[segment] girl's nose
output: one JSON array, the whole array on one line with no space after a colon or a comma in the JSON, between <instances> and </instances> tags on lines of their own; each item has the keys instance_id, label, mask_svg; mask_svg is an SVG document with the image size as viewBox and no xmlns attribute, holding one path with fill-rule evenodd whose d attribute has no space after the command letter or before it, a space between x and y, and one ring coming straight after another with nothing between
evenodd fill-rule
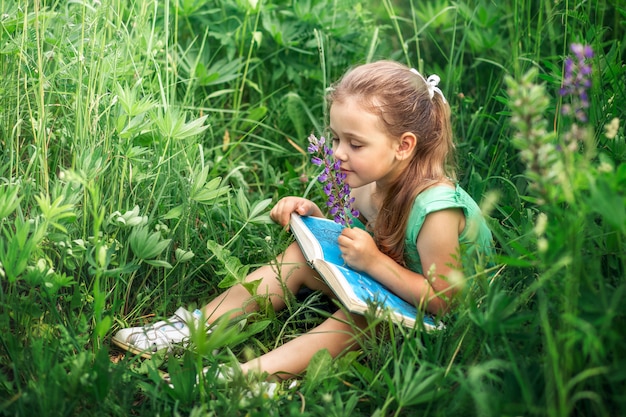
<instances>
[{"instance_id":1,"label":"girl's nose","mask_svg":"<svg viewBox=\"0 0 626 417\"><path fill-rule=\"evenodd\" d=\"M340 143L333 148L333 152L336 159L343 161L345 161L347 155L345 151L345 145L340 142Z\"/></svg>"}]
</instances>

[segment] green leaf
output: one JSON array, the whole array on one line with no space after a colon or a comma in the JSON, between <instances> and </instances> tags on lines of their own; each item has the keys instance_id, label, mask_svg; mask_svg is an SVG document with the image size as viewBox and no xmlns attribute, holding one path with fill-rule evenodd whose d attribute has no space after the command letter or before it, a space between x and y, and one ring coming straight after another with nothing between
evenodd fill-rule
<instances>
[{"instance_id":1,"label":"green leaf","mask_svg":"<svg viewBox=\"0 0 626 417\"><path fill-rule=\"evenodd\" d=\"M251 223L266 223L271 220L269 217L268 213L263 213L273 200L270 198L266 198L268 199L261 200L254 203L251 208L248 221Z\"/></svg>"},{"instance_id":2,"label":"green leaf","mask_svg":"<svg viewBox=\"0 0 626 417\"><path fill-rule=\"evenodd\" d=\"M154 117L155 121L160 133L163 137L181 140L193 137L199 135L207 129L209 125L204 125L205 120L207 119L208 115L204 116L186 123L185 116L180 114L178 111L171 109L163 113L161 113Z\"/></svg>"},{"instance_id":3,"label":"green leaf","mask_svg":"<svg viewBox=\"0 0 626 417\"><path fill-rule=\"evenodd\" d=\"M262 279L256 279L258 280L246 281L241 282L242 286L246 289L248 293L252 295L256 295L258 291L258 287L259 287L262 281Z\"/></svg>"},{"instance_id":4,"label":"green leaf","mask_svg":"<svg viewBox=\"0 0 626 417\"><path fill-rule=\"evenodd\" d=\"M72 222L76 220L76 215L73 210L75 205L71 204L62 205L63 200L63 196L57 197L52 203L50 200L50 196L41 194L39 196L35 196L35 199L38 203L44 217L52 226L67 234L67 230L64 225L59 222L64 219L67 222Z\"/></svg>"},{"instance_id":5,"label":"green leaf","mask_svg":"<svg viewBox=\"0 0 626 417\"><path fill-rule=\"evenodd\" d=\"M6 218L15 211L19 204L21 197L17 197L19 190L19 186L10 184L0 187L0 220Z\"/></svg>"},{"instance_id":6,"label":"green leaf","mask_svg":"<svg viewBox=\"0 0 626 417\"><path fill-rule=\"evenodd\" d=\"M605 180L598 178L595 185L591 190L591 197L594 203L590 205L594 211L603 217L605 221L623 234L626 234L626 199L623 194L623 191L619 189L617 185L613 186Z\"/></svg>"},{"instance_id":7,"label":"green leaf","mask_svg":"<svg viewBox=\"0 0 626 417\"><path fill-rule=\"evenodd\" d=\"M155 258L170 244L171 239L166 239L162 240L160 232L153 232L150 235L146 226L142 226L134 229L131 233L129 240L131 248L136 257L143 260L147 260Z\"/></svg>"},{"instance_id":8,"label":"green leaf","mask_svg":"<svg viewBox=\"0 0 626 417\"><path fill-rule=\"evenodd\" d=\"M447 391L440 389L440 381L443 377L444 370L423 364L418 367L417 365L401 368L399 364L396 364L394 375L394 382L396 385L396 393L395 398L401 406L413 406L418 404L431 402L438 397L444 395Z\"/></svg>"},{"instance_id":9,"label":"green leaf","mask_svg":"<svg viewBox=\"0 0 626 417\"><path fill-rule=\"evenodd\" d=\"M103 338L110 329L112 325L112 320L111 316L107 315L107 316L102 317L102 319L96 323L96 325L94 331L95 336L99 338Z\"/></svg>"},{"instance_id":10,"label":"green leaf","mask_svg":"<svg viewBox=\"0 0 626 417\"><path fill-rule=\"evenodd\" d=\"M248 118L252 120L257 121L261 120L267 113L268 108L264 106L260 106L253 109L248 113Z\"/></svg>"},{"instance_id":11,"label":"green leaf","mask_svg":"<svg viewBox=\"0 0 626 417\"><path fill-rule=\"evenodd\" d=\"M155 107L155 104L149 96L143 96L139 101L137 97L138 91L138 87L129 88L128 86L122 88L121 84L117 83L115 89L117 100L123 112L127 115L132 118L147 112Z\"/></svg>"},{"instance_id":12,"label":"green leaf","mask_svg":"<svg viewBox=\"0 0 626 417\"><path fill-rule=\"evenodd\" d=\"M195 201L202 204L215 204L223 199L230 191L230 186L220 186L222 179L218 177L213 179L206 184L202 186L202 188L199 187L192 191L190 198Z\"/></svg>"},{"instance_id":13,"label":"green leaf","mask_svg":"<svg viewBox=\"0 0 626 417\"><path fill-rule=\"evenodd\" d=\"M249 265L242 265L241 261L236 257L230 255L230 251L229 251L214 241L209 240L207 243L207 249L213 253L222 264L222 268L216 271L219 275L223 275L225 276L218 285L219 288L229 288L239 283L244 283L249 271L250 267Z\"/></svg>"},{"instance_id":14,"label":"green leaf","mask_svg":"<svg viewBox=\"0 0 626 417\"><path fill-rule=\"evenodd\" d=\"M193 182L190 194L191 199L202 204L208 204L210 203L215 204L223 199L230 191L230 187L227 185L222 186L222 178L218 177L211 179L207 184L207 178L209 170L209 166L206 166L199 171L194 172Z\"/></svg>"},{"instance_id":15,"label":"green leaf","mask_svg":"<svg viewBox=\"0 0 626 417\"><path fill-rule=\"evenodd\" d=\"M238 283L243 283L247 275L250 267L246 265L242 265L240 260L235 257L231 256L223 260L223 269L219 270L218 273L227 277L218 284L220 288L228 288L222 286L228 284L229 287Z\"/></svg>"},{"instance_id":16,"label":"green leaf","mask_svg":"<svg viewBox=\"0 0 626 417\"><path fill-rule=\"evenodd\" d=\"M171 269L173 267L172 266L169 262L161 260L145 260L146 263L155 267L162 267L167 269Z\"/></svg>"},{"instance_id":17,"label":"green leaf","mask_svg":"<svg viewBox=\"0 0 626 417\"><path fill-rule=\"evenodd\" d=\"M118 121L118 133L121 138L128 139L133 137L141 133L149 123L144 114L140 114L131 118L124 127L122 122L125 122L125 118L120 117Z\"/></svg>"},{"instance_id":18,"label":"green leaf","mask_svg":"<svg viewBox=\"0 0 626 417\"><path fill-rule=\"evenodd\" d=\"M54 273L43 276L44 284L48 290L49 294L55 294L62 288L68 288L77 283L72 276L68 276L63 273L58 273Z\"/></svg>"},{"instance_id":19,"label":"green leaf","mask_svg":"<svg viewBox=\"0 0 626 417\"><path fill-rule=\"evenodd\" d=\"M236 57L233 59L222 59L217 61L209 67L207 69L206 65L200 62L195 67L195 75L198 79L199 84L203 86L209 86L217 84L222 84L236 79L240 76L243 63L241 57ZM229 94L231 91L226 90Z\"/></svg>"},{"instance_id":20,"label":"green leaf","mask_svg":"<svg viewBox=\"0 0 626 417\"><path fill-rule=\"evenodd\" d=\"M9 282L15 282L19 276L23 274L27 267L31 255L43 238L43 232L38 228L31 234L31 223L18 220L15 225L14 233L6 229L4 239L0 239L0 258L1 270L3 269Z\"/></svg>"},{"instance_id":21,"label":"green leaf","mask_svg":"<svg viewBox=\"0 0 626 417\"><path fill-rule=\"evenodd\" d=\"M190 403L195 396L197 388L197 374L194 355L188 351L183 356L182 364L173 354L169 356L167 364L168 370L171 380L171 386L168 386L168 393L177 400L186 403Z\"/></svg>"},{"instance_id":22,"label":"green leaf","mask_svg":"<svg viewBox=\"0 0 626 417\"><path fill-rule=\"evenodd\" d=\"M194 252L190 250L188 251L185 250L181 248L177 248L175 251L175 255L177 262L181 263L186 262L190 260L195 256Z\"/></svg>"},{"instance_id":23,"label":"green leaf","mask_svg":"<svg viewBox=\"0 0 626 417\"><path fill-rule=\"evenodd\" d=\"M311 359L306 369L307 381L312 384L319 384L329 373L331 369L332 361L332 357L327 349L317 351Z\"/></svg>"},{"instance_id":24,"label":"green leaf","mask_svg":"<svg viewBox=\"0 0 626 417\"><path fill-rule=\"evenodd\" d=\"M206 352L210 352L216 349L220 349L226 346L231 347L244 342L248 342L251 337L267 328L273 322L270 320L263 320L256 322L244 327L237 325L233 325L232 321L227 317L223 317L212 323L211 327L211 334L207 337L192 333L192 339L197 346L199 351Z\"/></svg>"},{"instance_id":25,"label":"green leaf","mask_svg":"<svg viewBox=\"0 0 626 417\"><path fill-rule=\"evenodd\" d=\"M130 274L140 268L139 264L135 263L135 261L131 261L123 266L104 270L99 270L98 273L100 273L104 276L112 276L117 277ZM95 269L93 272L95 273Z\"/></svg>"},{"instance_id":26,"label":"green leaf","mask_svg":"<svg viewBox=\"0 0 626 417\"><path fill-rule=\"evenodd\" d=\"M236 195L236 200L237 206L241 212L243 217L247 219L249 218L250 206L250 204L243 189L241 188L240 187Z\"/></svg>"},{"instance_id":27,"label":"green leaf","mask_svg":"<svg viewBox=\"0 0 626 417\"><path fill-rule=\"evenodd\" d=\"M216 242L212 240L208 240L206 244L208 250L212 253L220 260L225 256L229 256L230 252L222 246L220 245Z\"/></svg>"},{"instance_id":28,"label":"green leaf","mask_svg":"<svg viewBox=\"0 0 626 417\"><path fill-rule=\"evenodd\" d=\"M174 219L179 219L183 212L183 205L180 205L175 207L170 210L163 216L161 218L165 220Z\"/></svg>"},{"instance_id":29,"label":"green leaf","mask_svg":"<svg viewBox=\"0 0 626 417\"><path fill-rule=\"evenodd\" d=\"M234 276L229 275L224 278L218 283L218 288L227 289L225 288L230 288L236 285L238 282L237 278Z\"/></svg>"}]
</instances>

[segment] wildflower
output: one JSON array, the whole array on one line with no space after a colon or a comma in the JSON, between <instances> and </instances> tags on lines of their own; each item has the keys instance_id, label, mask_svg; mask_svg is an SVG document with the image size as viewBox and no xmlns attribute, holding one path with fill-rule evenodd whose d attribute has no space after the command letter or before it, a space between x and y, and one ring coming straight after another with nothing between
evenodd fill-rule
<instances>
[{"instance_id":1,"label":"wildflower","mask_svg":"<svg viewBox=\"0 0 626 417\"><path fill-rule=\"evenodd\" d=\"M539 237L540 237L544 234L547 227L548 222L548 218L546 214L542 212L538 214L535 225L533 229L534 233Z\"/></svg>"},{"instance_id":2,"label":"wildflower","mask_svg":"<svg viewBox=\"0 0 626 417\"><path fill-rule=\"evenodd\" d=\"M548 124L544 115L550 103L543 84L535 84L534 80L537 75L537 69L531 69L518 81L510 77L506 77L510 99L512 114L511 123L516 131L511 142L519 151L521 160L526 164L526 172L531 182L531 187L543 198L548 197L546 185L553 182L560 176L562 165L559 159L563 153L555 143L557 133L548 131Z\"/></svg>"},{"instance_id":3,"label":"wildflower","mask_svg":"<svg viewBox=\"0 0 626 417\"><path fill-rule=\"evenodd\" d=\"M612 119L610 123L604 126L605 130L605 135L607 139L614 139L616 136L618 132L619 126L619 118L616 117Z\"/></svg>"},{"instance_id":4,"label":"wildflower","mask_svg":"<svg viewBox=\"0 0 626 417\"><path fill-rule=\"evenodd\" d=\"M586 109L589 108L589 98L588 91L591 86L591 74L592 70L591 66L588 62L593 56L593 50L589 45L575 44L570 45L575 58L567 57L564 64L564 72L562 84L559 92L562 97L570 97L573 103L563 105L562 110L562 114L567 115L573 115L579 122L586 122L587 118Z\"/></svg>"},{"instance_id":5,"label":"wildflower","mask_svg":"<svg viewBox=\"0 0 626 417\"><path fill-rule=\"evenodd\" d=\"M537 250L542 253L545 253L549 247L549 243L547 239L542 237L537 240Z\"/></svg>"},{"instance_id":6,"label":"wildflower","mask_svg":"<svg viewBox=\"0 0 626 417\"><path fill-rule=\"evenodd\" d=\"M312 154L311 161L314 165L324 167L317 179L324 184L323 191L327 198L326 206L328 207L329 213L337 223L348 226L352 224L352 220L350 216L358 217L359 213L356 209L350 208L355 199L350 196L350 189L349 185L345 183L346 174L340 171L340 161L334 159L332 149L326 145L326 139L323 137L318 138L312 135L308 138L309 141L308 152Z\"/></svg>"}]
</instances>

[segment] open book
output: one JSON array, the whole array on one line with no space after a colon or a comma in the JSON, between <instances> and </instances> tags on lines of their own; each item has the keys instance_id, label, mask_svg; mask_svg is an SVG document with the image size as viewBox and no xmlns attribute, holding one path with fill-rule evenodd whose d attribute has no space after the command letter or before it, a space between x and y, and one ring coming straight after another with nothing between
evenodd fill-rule
<instances>
[{"instance_id":1,"label":"open book","mask_svg":"<svg viewBox=\"0 0 626 417\"><path fill-rule=\"evenodd\" d=\"M416 307L402 299L366 273L354 270L346 265L342 258L337 240L344 226L324 218L301 216L292 212L290 224L290 228L304 255L308 262L322 277L333 291L342 304L350 311L354 313L363 314L368 310L370 305L374 304L387 310L393 321L411 328L415 326L416 320L420 314ZM441 323L436 323L432 316L425 314L422 320L427 331L444 327Z\"/></svg>"}]
</instances>

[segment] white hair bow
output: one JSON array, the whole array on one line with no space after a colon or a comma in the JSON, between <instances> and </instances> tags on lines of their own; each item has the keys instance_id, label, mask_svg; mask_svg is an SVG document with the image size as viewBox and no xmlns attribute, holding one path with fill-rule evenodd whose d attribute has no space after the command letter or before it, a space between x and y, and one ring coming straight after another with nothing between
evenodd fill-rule
<instances>
[{"instance_id":1,"label":"white hair bow","mask_svg":"<svg viewBox=\"0 0 626 417\"><path fill-rule=\"evenodd\" d=\"M435 92L439 94L445 104L446 100L442 92L438 87L440 81L440 77L434 74L430 75L427 79L413 67L409 70L423 79L422 80L426 83L431 101L434 96Z\"/></svg>"}]
</instances>

